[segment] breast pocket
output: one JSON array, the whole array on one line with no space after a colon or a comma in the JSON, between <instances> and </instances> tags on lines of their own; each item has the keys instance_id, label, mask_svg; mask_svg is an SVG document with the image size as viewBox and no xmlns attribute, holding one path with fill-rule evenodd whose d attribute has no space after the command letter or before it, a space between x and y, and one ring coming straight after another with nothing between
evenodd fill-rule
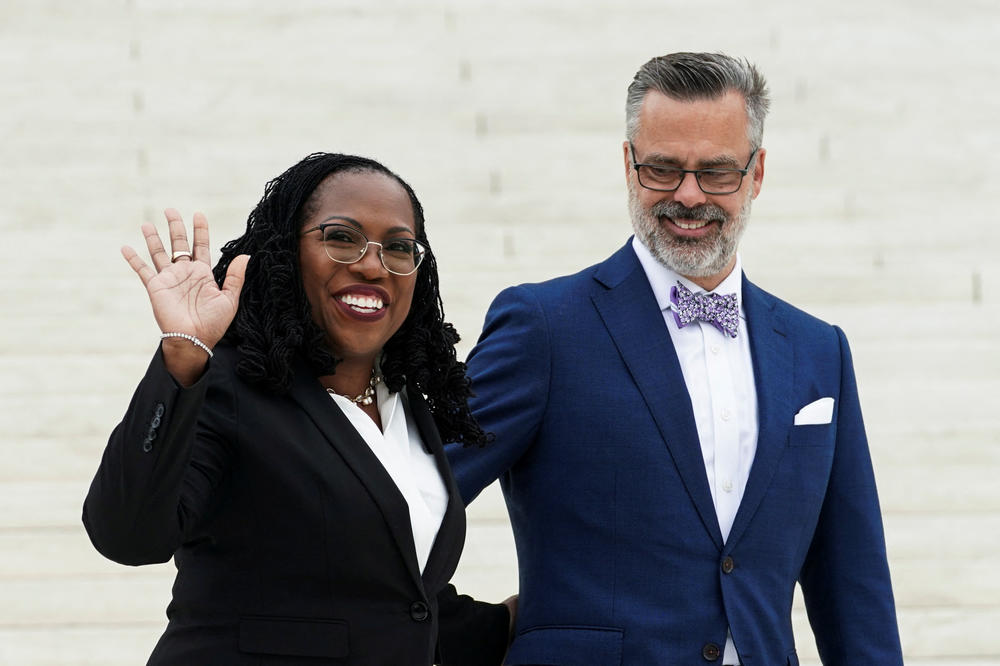
<instances>
[{"instance_id":1,"label":"breast pocket","mask_svg":"<svg viewBox=\"0 0 1000 666\"><path fill-rule=\"evenodd\" d=\"M349 627L346 621L308 618L245 616L240 618L239 635L239 648L241 652L253 654L323 658L343 658L349 656Z\"/></svg>"},{"instance_id":2,"label":"breast pocket","mask_svg":"<svg viewBox=\"0 0 1000 666\"><path fill-rule=\"evenodd\" d=\"M833 447L835 438L835 426L831 423L826 424L804 425L792 426L789 438L789 445L793 447Z\"/></svg>"}]
</instances>

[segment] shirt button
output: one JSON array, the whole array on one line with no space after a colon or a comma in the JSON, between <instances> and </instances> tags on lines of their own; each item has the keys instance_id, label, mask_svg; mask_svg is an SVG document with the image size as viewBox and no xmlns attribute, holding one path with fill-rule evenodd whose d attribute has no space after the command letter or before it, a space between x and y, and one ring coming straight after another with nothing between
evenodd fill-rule
<instances>
[{"instance_id":1,"label":"shirt button","mask_svg":"<svg viewBox=\"0 0 1000 666\"><path fill-rule=\"evenodd\" d=\"M713 344L712 346L711 344L710 350L712 353L717 355L720 351L720 347L717 345Z\"/></svg>"},{"instance_id":2,"label":"shirt button","mask_svg":"<svg viewBox=\"0 0 1000 666\"><path fill-rule=\"evenodd\" d=\"M723 490L728 493L733 490L733 483L731 479L725 479L722 485Z\"/></svg>"},{"instance_id":3,"label":"shirt button","mask_svg":"<svg viewBox=\"0 0 1000 666\"><path fill-rule=\"evenodd\" d=\"M721 414L721 417L723 421L728 421L731 419L732 415L731 411L728 409L724 409Z\"/></svg>"}]
</instances>

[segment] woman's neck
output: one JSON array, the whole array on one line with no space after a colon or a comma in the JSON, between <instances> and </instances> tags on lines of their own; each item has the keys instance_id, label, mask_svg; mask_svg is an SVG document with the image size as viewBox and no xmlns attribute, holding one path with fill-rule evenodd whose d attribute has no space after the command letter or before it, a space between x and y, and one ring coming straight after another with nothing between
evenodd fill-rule
<instances>
[{"instance_id":1,"label":"woman's neck","mask_svg":"<svg viewBox=\"0 0 1000 666\"><path fill-rule=\"evenodd\" d=\"M337 364L335 374L321 377L320 380L324 387L330 389L342 395L353 396L360 394L368 387L372 377L375 359L344 359Z\"/></svg>"},{"instance_id":2,"label":"woman's neck","mask_svg":"<svg viewBox=\"0 0 1000 666\"><path fill-rule=\"evenodd\" d=\"M375 358L366 360L343 360L337 365L335 374L319 377L321 383L325 388L350 399L354 399L363 395L370 386L373 375ZM373 394L367 404L362 401L355 401L356 405L369 416L380 430L382 429L381 417Z\"/></svg>"}]
</instances>

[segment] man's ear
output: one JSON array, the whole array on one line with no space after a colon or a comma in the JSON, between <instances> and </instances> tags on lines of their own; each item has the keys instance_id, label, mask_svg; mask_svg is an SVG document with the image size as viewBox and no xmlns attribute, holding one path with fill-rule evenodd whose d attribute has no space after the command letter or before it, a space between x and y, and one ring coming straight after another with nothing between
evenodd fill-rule
<instances>
[{"instance_id":1,"label":"man's ear","mask_svg":"<svg viewBox=\"0 0 1000 666\"><path fill-rule=\"evenodd\" d=\"M627 140L623 142L623 157L626 181L626 185L628 182L630 177L631 163L630 148L630 144Z\"/></svg>"},{"instance_id":2,"label":"man's ear","mask_svg":"<svg viewBox=\"0 0 1000 666\"><path fill-rule=\"evenodd\" d=\"M753 197L756 198L759 194L761 189L764 176L765 168L766 149L760 148L757 155L754 168L752 173L753 183Z\"/></svg>"}]
</instances>

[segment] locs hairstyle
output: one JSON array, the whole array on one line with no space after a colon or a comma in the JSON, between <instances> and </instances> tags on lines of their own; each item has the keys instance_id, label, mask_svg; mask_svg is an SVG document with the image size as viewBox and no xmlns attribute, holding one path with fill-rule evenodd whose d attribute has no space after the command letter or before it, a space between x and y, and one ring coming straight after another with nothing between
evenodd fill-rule
<instances>
[{"instance_id":1,"label":"locs hairstyle","mask_svg":"<svg viewBox=\"0 0 1000 666\"><path fill-rule=\"evenodd\" d=\"M317 376L334 373L337 362L326 345L324 331L312 320L310 307L303 290L298 256L300 231L315 204L313 196L319 184L332 175L348 172L369 172L383 174L400 183L411 201L418 240L427 243L423 209L412 188L383 164L367 158L343 154L313 153L267 184L262 198L249 216L245 234L227 243L213 272L220 285L233 258L241 254L252 255L236 316L224 338L239 349L238 374L244 381L278 394L289 390L296 355L303 357ZM435 257L430 251L418 270L410 312L401 327L385 345L381 368L387 387L396 392L404 386L427 396L427 401L443 440L482 445L489 439L473 419L467 403L470 391L464 363L457 361L454 345L460 339L453 325L444 321Z\"/></svg>"}]
</instances>

